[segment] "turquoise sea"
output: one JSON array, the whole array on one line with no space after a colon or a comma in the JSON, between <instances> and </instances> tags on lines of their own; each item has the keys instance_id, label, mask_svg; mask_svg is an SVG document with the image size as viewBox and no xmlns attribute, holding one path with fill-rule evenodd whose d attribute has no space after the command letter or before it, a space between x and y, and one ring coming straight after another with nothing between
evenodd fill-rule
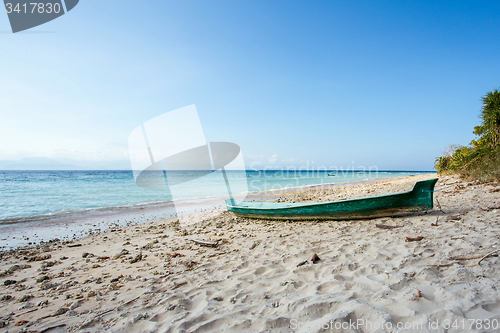
<instances>
[{"instance_id":1,"label":"turquoise sea","mask_svg":"<svg viewBox=\"0 0 500 333\"><path fill-rule=\"evenodd\" d=\"M228 190L219 171L197 178L196 171L168 171L166 183L174 179L181 184L161 190L145 189L136 185L132 171L0 171L0 224L41 220L53 217L70 216L75 213L105 208L122 207L166 202L171 201L194 200L198 198L217 197L227 197ZM382 171L362 172L352 171L274 170L258 171L226 171L231 190L234 196L245 192L257 192L321 184L355 182L376 178L388 178L431 173L430 172L394 171Z\"/></svg>"}]
</instances>

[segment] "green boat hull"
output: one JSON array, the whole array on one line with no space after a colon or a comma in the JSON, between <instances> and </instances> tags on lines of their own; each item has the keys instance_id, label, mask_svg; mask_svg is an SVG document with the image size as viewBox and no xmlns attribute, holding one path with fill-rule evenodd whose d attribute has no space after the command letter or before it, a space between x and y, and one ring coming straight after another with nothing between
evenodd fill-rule
<instances>
[{"instance_id":1,"label":"green boat hull","mask_svg":"<svg viewBox=\"0 0 500 333\"><path fill-rule=\"evenodd\" d=\"M363 219L391 216L397 216L433 209L433 197L434 187L438 179L436 178L417 182L411 191L368 197L346 200L310 203L284 203L262 202L242 202L237 204L231 199L226 199L226 206L228 211L238 216L250 218L281 220L314 220L318 219L331 220L340 220Z\"/></svg>"}]
</instances>

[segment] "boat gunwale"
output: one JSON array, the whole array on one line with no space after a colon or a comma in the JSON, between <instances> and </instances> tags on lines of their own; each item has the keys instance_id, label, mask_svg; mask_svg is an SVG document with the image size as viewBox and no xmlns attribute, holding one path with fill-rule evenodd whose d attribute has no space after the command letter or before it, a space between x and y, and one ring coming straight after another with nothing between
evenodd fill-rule
<instances>
[{"instance_id":1,"label":"boat gunwale","mask_svg":"<svg viewBox=\"0 0 500 333\"><path fill-rule=\"evenodd\" d=\"M402 192L391 193L374 196L365 197L349 199L345 199L336 201L318 202L312 203L287 203L291 206L277 207L252 207L234 206L227 203L232 199L226 199L226 207L229 208L246 209L244 210L255 209L269 210L284 209L293 209L301 207L314 206L333 204L339 203L356 201L394 196L406 194L413 192L417 184L421 182L426 182L432 180L437 180L440 178L434 178L426 180L416 182L411 190ZM274 203L272 202L267 202L257 202L260 203Z\"/></svg>"}]
</instances>

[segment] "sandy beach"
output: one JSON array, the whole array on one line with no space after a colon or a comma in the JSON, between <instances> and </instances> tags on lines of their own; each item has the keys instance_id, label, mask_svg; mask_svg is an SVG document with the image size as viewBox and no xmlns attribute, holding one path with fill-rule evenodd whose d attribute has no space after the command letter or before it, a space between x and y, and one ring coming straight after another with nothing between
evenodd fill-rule
<instances>
[{"instance_id":1,"label":"sandy beach","mask_svg":"<svg viewBox=\"0 0 500 333\"><path fill-rule=\"evenodd\" d=\"M120 226L73 241L54 241L35 247L27 247L0 252L0 332L208 332L236 331L247 332L500 332L499 259L496 252L479 262L485 255L500 248L500 185L462 181L453 175L439 178L434 196L441 206L430 211L400 217L350 221L324 221L280 222L238 218L220 209L189 215L188 224L181 224L173 218L132 226ZM423 175L380 181L376 183L286 194L274 199L283 201L335 200L409 190L417 180L436 176ZM208 242L201 245L192 240Z\"/></svg>"}]
</instances>

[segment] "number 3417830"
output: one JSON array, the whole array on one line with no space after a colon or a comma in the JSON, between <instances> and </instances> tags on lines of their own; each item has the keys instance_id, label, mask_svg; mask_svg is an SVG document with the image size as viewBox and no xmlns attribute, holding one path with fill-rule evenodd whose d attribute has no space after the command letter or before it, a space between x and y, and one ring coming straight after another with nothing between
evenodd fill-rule
<instances>
[{"instance_id":1,"label":"number 3417830","mask_svg":"<svg viewBox=\"0 0 500 333\"><path fill-rule=\"evenodd\" d=\"M58 13L61 11L61 7L59 3L53 3L55 4L49 3L25 3L21 5L18 2L14 7L12 3L6 3L6 10L8 14L15 13L37 13L41 14L48 13L46 14L54 13Z\"/></svg>"}]
</instances>

